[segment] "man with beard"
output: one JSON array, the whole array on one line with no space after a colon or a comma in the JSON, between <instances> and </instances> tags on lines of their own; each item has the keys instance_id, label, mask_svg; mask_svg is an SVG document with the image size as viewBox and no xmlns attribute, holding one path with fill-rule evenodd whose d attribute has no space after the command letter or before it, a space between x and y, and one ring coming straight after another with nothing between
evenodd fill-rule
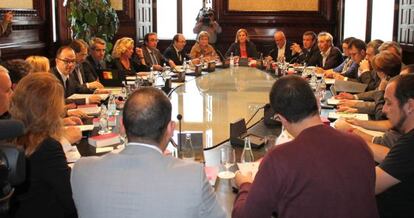
<instances>
[{"instance_id":1,"label":"man with beard","mask_svg":"<svg viewBox=\"0 0 414 218\"><path fill-rule=\"evenodd\" d=\"M393 127L402 133L402 135L391 149L384 159L376 168L376 189L378 209L381 217L414 217L414 188L413 184L414 180L414 87L414 75L403 75L391 81L386 87L384 96L385 100L383 111L387 116Z\"/></svg>"}]
</instances>

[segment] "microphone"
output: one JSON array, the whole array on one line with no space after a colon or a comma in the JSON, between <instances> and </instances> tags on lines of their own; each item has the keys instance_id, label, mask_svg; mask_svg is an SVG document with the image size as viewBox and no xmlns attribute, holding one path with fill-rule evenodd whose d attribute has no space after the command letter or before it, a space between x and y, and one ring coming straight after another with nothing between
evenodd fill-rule
<instances>
[{"instance_id":1,"label":"microphone","mask_svg":"<svg viewBox=\"0 0 414 218\"><path fill-rule=\"evenodd\" d=\"M254 113L246 123L246 127L248 125L258 112L262 109L266 108L270 108L270 104L268 103L256 109L256 111Z\"/></svg>"},{"instance_id":2,"label":"microphone","mask_svg":"<svg viewBox=\"0 0 414 218\"><path fill-rule=\"evenodd\" d=\"M13 120L0 120L0 140L10 139L13 138L23 135L25 130L24 125L21 121Z\"/></svg>"},{"instance_id":3,"label":"microphone","mask_svg":"<svg viewBox=\"0 0 414 218\"><path fill-rule=\"evenodd\" d=\"M179 123L179 127L178 142L179 152L181 152L181 146L182 148L181 144L182 146L181 140L181 136L182 132L181 125L182 115L180 114L178 114L177 117Z\"/></svg>"}]
</instances>

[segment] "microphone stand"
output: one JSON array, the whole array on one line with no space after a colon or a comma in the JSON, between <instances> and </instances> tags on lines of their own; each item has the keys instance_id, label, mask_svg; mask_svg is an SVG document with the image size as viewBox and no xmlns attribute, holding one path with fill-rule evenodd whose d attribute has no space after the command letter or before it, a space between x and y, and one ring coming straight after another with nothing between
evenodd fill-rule
<instances>
[{"instance_id":1,"label":"microphone stand","mask_svg":"<svg viewBox=\"0 0 414 218\"><path fill-rule=\"evenodd\" d=\"M178 114L177 117L179 123L179 127L178 142L178 148L179 146L178 150L180 154L181 151L182 144L181 140L181 136L182 132L181 125L182 115L180 114Z\"/></svg>"}]
</instances>

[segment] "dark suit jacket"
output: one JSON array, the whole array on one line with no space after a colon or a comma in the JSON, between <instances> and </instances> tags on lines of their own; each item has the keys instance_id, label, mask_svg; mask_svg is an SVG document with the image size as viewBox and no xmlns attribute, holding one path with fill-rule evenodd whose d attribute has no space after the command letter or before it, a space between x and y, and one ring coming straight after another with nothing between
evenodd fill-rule
<instances>
[{"instance_id":1,"label":"dark suit jacket","mask_svg":"<svg viewBox=\"0 0 414 218\"><path fill-rule=\"evenodd\" d=\"M334 68L340 65L343 61L343 57L341 52L338 48L333 46L327 58L326 59L324 67L323 64L323 59L321 54L318 67L319 66L326 70Z\"/></svg>"},{"instance_id":2,"label":"dark suit jacket","mask_svg":"<svg viewBox=\"0 0 414 218\"><path fill-rule=\"evenodd\" d=\"M70 183L70 169L67 164L66 158L60 143L53 138L46 138L39 146L37 151L27 158L26 167L26 181L22 184L16 187L16 192L13 200L16 212L15 217L53 217L57 218L64 217L77 217L77 213L74 202L72 198L72 191Z\"/></svg>"},{"instance_id":3,"label":"dark suit jacket","mask_svg":"<svg viewBox=\"0 0 414 218\"><path fill-rule=\"evenodd\" d=\"M290 63L298 63L303 65L306 63L307 66L314 66L318 65L319 67L319 62L321 58L320 51L316 43L311 47L311 49L310 50L304 49L302 49L302 53L294 55L291 60Z\"/></svg>"},{"instance_id":4,"label":"dark suit jacket","mask_svg":"<svg viewBox=\"0 0 414 218\"><path fill-rule=\"evenodd\" d=\"M136 75L137 72L145 71L149 71L150 69L150 67L141 64L132 58L130 60L130 65L131 69L126 69L121 63L119 58L115 58L112 62L112 67L113 69L122 71L126 75Z\"/></svg>"},{"instance_id":5,"label":"dark suit jacket","mask_svg":"<svg viewBox=\"0 0 414 218\"><path fill-rule=\"evenodd\" d=\"M148 49L152 51L155 56L157 60L158 64L162 66L163 64L167 62L167 60L165 58L158 49L154 49L150 48L145 45L143 45L142 48L145 62L147 66L151 67L154 63L153 64Z\"/></svg>"},{"instance_id":6,"label":"dark suit jacket","mask_svg":"<svg viewBox=\"0 0 414 218\"><path fill-rule=\"evenodd\" d=\"M68 105L68 103L85 104L85 99L65 99L67 98L73 94L78 93L91 94L95 91L86 87L79 84L74 77L74 75L70 75L68 80L69 84L65 89L65 86L63 82L63 80L56 67L53 67L51 71L56 77L64 88L64 93L65 101Z\"/></svg>"},{"instance_id":7,"label":"dark suit jacket","mask_svg":"<svg viewBox=\"0 0 414 218\"><path fill-rule=\"evenodd\" d=\"M181 56L182 57L181 60L180 60L176 51L173 45L172 44L165 50L163 56L164 54L165 59L170 60L171 60L177 65L182 65L183 63L184 58L186 58L186 60L190 60L191 58L186 53L184 50L178 52Z\"/></svg>"},{"instance_id":8,"label":"dark suit jacket","mask_svg":"<svg viewBox=\"0 0 414 218\"><path fill-rule=\"evenodd\" d=\"M290 48L292 44L291 42L287 41L286 40L285 52L284 57L285 55L285 60L286 62L290 62L292 58L292 52ZM268 55L271 56L276 62L279 52L276 44L274 44L273 48L269 53Z\"/></svg>"},{"instance_id":9,"label":"dark suit jacket","mask_svg":"<svg viewBox=\"0 0 414 218\"><path fill-rule=\"evenodd\" d=\"M248 41L246 45L247 47L247 56L252 58L257 59L258 57L258 53L256 47L254 43L250 41ZM225 54L225 57L228 58L232 55L231 54L232 52L234 56L240 56L240 44L238 43L232 43L231 45Z\"/></svg>"},{"instance_id":10,"label":"dark suit jacket","mask_svg":"<svg viewBox=\"0 0 414 218\"><path fill-rule=\"evenodd\" d=\"M87 82L92 82L98 80L99 76L98 75L98 71L101 70L102 70L107 67L106 66L102 66L98 64L97 65L91 56L88 56L86 60L82 63L83 68L85 77Z\"/></svg>"}]
</instances>

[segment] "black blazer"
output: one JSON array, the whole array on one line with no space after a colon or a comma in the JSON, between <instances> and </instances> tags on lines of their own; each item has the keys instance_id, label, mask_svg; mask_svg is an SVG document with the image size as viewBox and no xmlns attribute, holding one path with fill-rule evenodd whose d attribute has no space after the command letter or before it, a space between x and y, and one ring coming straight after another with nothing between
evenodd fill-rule
<instances>
[{"instance_id":1,"label":"black blazer","mask_svg":"<svg viewBox=\"0 0 414 218\"><path fill-rule=\"evenodd\" d=\"M258 58L258 53L256 47L254 43L250 41L248 41L246 45L247 49L247 53L248 57L250 57L256 59ZM232 43L231 45L225 54L225 57L228 58L232 55L231 54L232 52L234 56L240 56L240 44L238 43Z\"/></svg>"},{"instance_id":2,"label":"black blazer","mask_svg":"<svg viewBox=\"0 0 414 218\"><path fill-rule=\"evenodd\" d=\"M340 65L343 61L343 56L341 52L338 48L333 46L331 49L330 53L327 58L324 66L322 65L323 61L322 54L320 57L319 63L318 67L319 66L326 70L334 68Z\"/></svg>"},{"instance_id":3,"label":"black blazer","mask_svg":"<svg viewBox=\"0 0 414 218\"><path fill-rule=\"evenodd\" d=\"M291 42L287 41L286 40L285 53L286 54L284 54L286 62L290 62L292 58L292 52L290 48L292 44ZM276 44L274 44L273 49L269 52L268 56L270 56L276 61L278 56L278 52L279 52Z\"/></svg>"},{"instance_id":4,"label":"black blazer","mask_svg":"<svg viewBox=\"0 0 414 218\"><path fill-rule=\"evenodd\" d=\"M112 62L112 69L119 70L123 72L124 72L125 75L136 75L137 72L144 71L148 71L151 69L148 66L140 64L132 58L130 60L130 69L126 69L121 63L119 58L115 58Z\"/></svg>"},{"instance_id":5,"label":"black blazer","mask_svg":"<svg viewBox=\"0 0 414 218\"><path fill-rule=\"evenodd\" d=\"M98 77L98 72L106 68L106 64L105 67L95 63L95 62L91 56L88 56L84 62L82 64L83 71L87 82L92 82L98 80L99 76Z\"/></svg>"},{"instance_id":6,"label":"black blazer","mask_svg":"<svg viewBox=\"0 0 414 218\"><path fill-rule=\"evenodd\" d=\"M77 213L74 202L72 198L72 193L70 181L70 169L67 164L66 158L60 143L54 139L50 138L46 138L39 146L37 150L32 155L26 159L26 181L17 187L15 195L12 201L13 205L12 211L15 211L15 217L54 217L58 218L69 217L77 217Z\"/></svg>"},{"instance_id":7,"label":"black blazer","mask_svg":"<svg viewBox=\"0 0 414 218\"><path fill-rule=\"evenodd\" d=\"M320 66L319 62L321 58L320 51L316 43L310 48L312 49L309 50L302 48L302 53L294 55L291 60L290 63L297 63L302 64L302 65L306 63L307 66L316 66L316 65Z\"/></svg>"},{"instance_id":8,"label":"black blazer","mask_svg":"<svg viewBox=\"0 0 414 218\"><path fill-rule=\"evenodd\" d=\"M182 65L183 63L184 58L186 58L186 60L190 60L191 58L184 50L184 49L178 52L181 56L182 57L181 60L180 60L176 51L173 45L171 44L170 46L165 49L163 56L164 54L165 59L170 60L171 60L177 65Z\"/></svg>"}]
</instances>

